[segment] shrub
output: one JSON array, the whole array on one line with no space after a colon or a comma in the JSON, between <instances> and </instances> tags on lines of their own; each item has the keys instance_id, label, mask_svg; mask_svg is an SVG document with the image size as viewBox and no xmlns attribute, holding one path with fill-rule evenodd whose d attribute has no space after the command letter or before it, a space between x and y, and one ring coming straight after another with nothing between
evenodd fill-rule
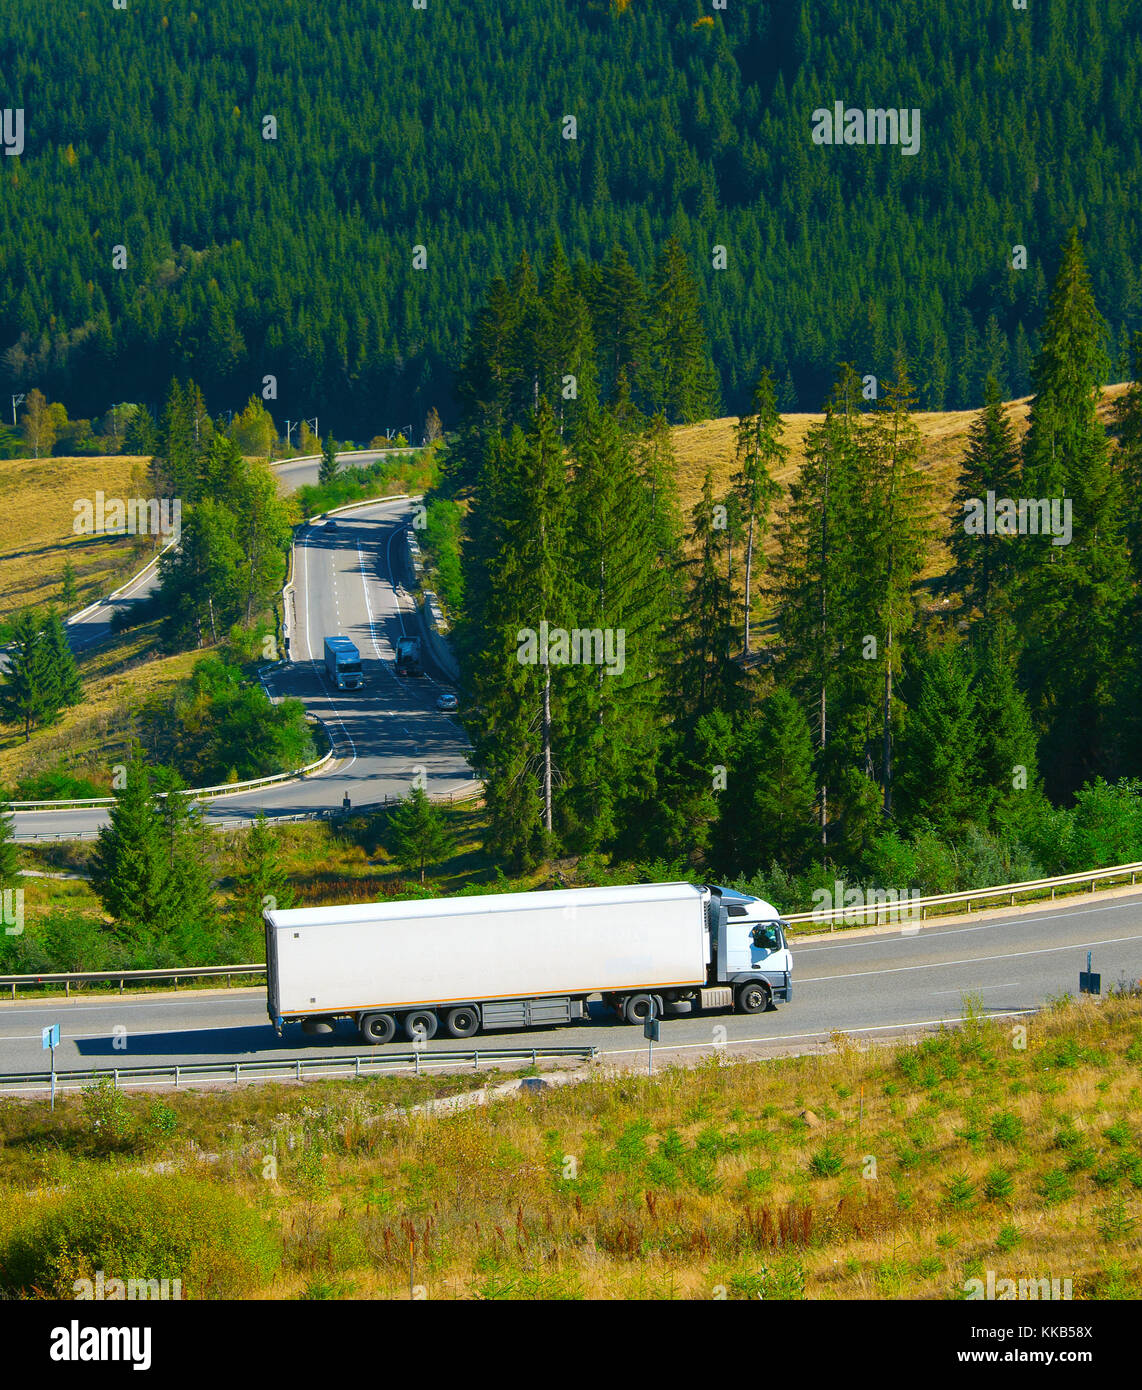
<instances>
[{"instance_id":1,"label":"shrub","mask_svg":"<svg viewBox=\"0 0 1142 1390\"><path fill-rule=\"evenodd\" d=\"M275 1242L259 1217L236 1194L220 1186L175 1174L133 1174L99 1175L80 1180L62 1195L35 1206L0 1239L0 1291L12 1296L74 1297L74 1281L102 1271L106 1279L181 1279L182 1297L227 1298L246 1296L270 1276L279 1263Z\"/></svg>"}]
</instances>

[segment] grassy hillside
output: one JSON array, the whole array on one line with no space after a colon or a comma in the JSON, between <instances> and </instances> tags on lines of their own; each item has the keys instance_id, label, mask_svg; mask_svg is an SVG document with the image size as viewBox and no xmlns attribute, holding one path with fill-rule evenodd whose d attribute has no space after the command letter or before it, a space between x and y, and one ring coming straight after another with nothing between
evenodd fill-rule
<instances>
[{"instance_id":1,"label":"grassy hillside","mask_svg":"<svg viewBox=\"0 0 1142 1390\"><path fill-rule=\"evenodd\" d=\"M862 1051L838 1034L829 1050L808 1056L724 1064L715 1051L692 1068L592 1078L449 1115L396 1115L386 1108L393 1091L372 1080L327 1092L261 1087L219 1101L212 1095L65 1100L52 1118L45 1102L7 1102L0 1114L0 1286L68 1295L72 1280L102 1267L108 1277L183 1277L185 1296L232 1295L276 1298L409 1297L410 1276L428 1298L960 1298L969 1278L1071 1279L1075 1298L1139 1298L1142 1239L1135 1219L1142 1182L1142 1127L1139 1122L1142 998L1126 996L1059 1005L1020 1024L982 1020L966 1000L964 1024L919 1041Z\"/></svg>"},{"instance_id":2,"label":"grassy hillside","mask_svg":"<svg viewBox=\"0 0 1142 1390\"><path fill-rule=\"evenodd\" d=\"M25 604L61 603L62 566L69 558L74 568L79 601L76 610L108 593L150 558L154 548L151 538L83 536L74 534L74 503L83 497L93 502L99 489L109 498L143 495L142 473L148 460L126 456L80 458L12 459L0 462L0 620Z\"/></svg>"},{"instance_id":3,"label":"grassy hillside","mask_svg":"<svg viewBox=\"0 0 1142 1390\"><path fill-rule=\"evenodd\" d=\"M133 729L133 717L148 701L168 698L178 682L188 677L196 661L209 654L210 648L161 657L154 652L155 624L132 630L88 655L79 663L85 687L84 703L63 711L57 724L37 729L26 743L21 729L0 725L0 787L14 787L21 778L56 770L89 780L109 795L113 765L126 760Z\"/></svg>"},{"instance_id":4,"label":"grassy hillside","mask_svg":"<svg viewBox=\"0 0 1142 1390\"><path fill-rule=\"evenodd\" d=\"M925 577L943 573L948 565L948 552L942 538L955 519L953 502L961 464L968 447L970 428L979 411L917 412L913 417L923 439L922 471L929 481L931 506L937 521L938 537L931 551ZM678 465L677 477L680 501L685 517L700 499L705 471L713 468L715 496L725 496L736 471L734 429L738 418L729 417L694 425L676 427L672 433ZM779 516L788 502L788 488L804 463L806 434L823 419L822 414L783 414L785 429L784 441L791 452L786 466L776 477L786 490L774 509ZM1031 397L1024 397L1008 403L1008 412L1020 440L1026 432ZM1129 382L1106 386L1099 414L1108 425L1114 404L1129 388ZM767 550L773 550L772 533L767 541Z\"/></svg>"}]
</instances>

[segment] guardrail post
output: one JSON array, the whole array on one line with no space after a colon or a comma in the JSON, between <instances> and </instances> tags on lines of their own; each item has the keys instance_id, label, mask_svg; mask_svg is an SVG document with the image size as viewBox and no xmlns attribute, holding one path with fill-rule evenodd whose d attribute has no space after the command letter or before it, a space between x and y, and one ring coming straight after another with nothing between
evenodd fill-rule
<instances>
[{"instance_id":1,"label":"guardrail post","mask_svg":"<svg viewBox=\"0 0 1142 1390\"><path fill-rule=\"evenodd\" d=\"M302 1078L301 1061L300 1057L296 1059L296 1080L300 1082Z\"/></svg>"},{"instance_id":2,"label":"guardrail post","mask_svg":"<svg viewBox=\"0 0 1142 1390\"><path fill-rule=\"evenodd\" d=\"M180 1070L180 1064L175 1064L174 1071L174 1084L177 1088L179 1084Z\"/></svg>"},{"instance_id":3,"label":"guardrail post","mask_svg":"<svg viewBox=\"0 0 1142 1390\"><path fill-rule=\"evenodd\" d=\"M113 1073L113 1088L117 1088L118 1084L118 1070L114 1068Z\"/></svg>"},{"instance_id":4,"label":"guardrail post","mask_svg":"<svg viewBox=\"0 0 1142 1390\"><path fill-rule=\"evenodd\" d=\"M533 1067L537 1065L537 1051L533 1047L532 1052L532 1065Z\"/></svg>"},{"instance_id":5,"label":"guardrail post","mask_svg":"<svg viewBox=\"0 0 1142 1390\"><path fill-rule=\"evenodd\" d=\"M124 980L121 978L119 982L119 990L120 994L124 993Z\"/></svg>"},{"instance_id":6,"label":"guardrail post","mask_svg":"<svg viewBox=\"0 0 1142 1390\"><path fill-rule=\"evenodd\" d=\"M473 1054L474 1069L478 1070L479 1062L479 1051L475 1050Z\"/></svg>"},{"instance_id":7,"label":"guardrail post","mask_svg":"<svg viewBox=\"0 0 1142 1390\"><path fill-rule=\"evenodd\" d=\"M70 980L65 981L65 997L70 997Z\"/></svg>"},{"instance_id":8,"label":"guardrail post","mask_svg":"<svg viewBox=\"0 0 1142 1390\"><path fill-rule=\"evenodd\" d=\"M354 1057L355 1063L355 1077L360 1078L360 1055L358 1054Z\"/></svg>"},{"instance_id":9,"label":"guardrail post","mask_svg":"<svg viewBox=\"0 0 1142 1390\"><path fill-rule=\"evenodd\" d=\"M240 1063L236 1061L235 1064L235 1083L238 1084L239 1079L239 1075Z\"/></svg>"}]
</instances>

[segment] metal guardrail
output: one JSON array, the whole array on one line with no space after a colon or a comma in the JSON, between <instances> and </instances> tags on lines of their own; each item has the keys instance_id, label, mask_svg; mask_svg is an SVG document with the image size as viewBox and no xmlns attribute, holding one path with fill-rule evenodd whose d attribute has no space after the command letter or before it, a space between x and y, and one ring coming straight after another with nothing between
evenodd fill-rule
<instances>
[{"instance_id":1,"label":"metal guardrail","mask_svg":"<svg viewBox=\"0 0 1142 1390\"><path fill-rule=\"evenodd\" d=\"M147 1080L168 1081L177 1087L184 1080L232 1080L236 1085L243 1081L282 1079L301 1081L314 1075L358 1077L397 1067L413 1067L418 1075L423 1067L470 1062L476 1071L482 1062L504 1061L527 1062L537 1066L540 1059L573 1057L595 1061L599 1049L592 1045L577 1046L525 1048L496 1048L389 1051L383 1050L345 1056L197 1063L55 1071L56 1090L93 1084L102 1078L110 1078L114 1086L137 1084ZM0 1091L16 1088L51 1089L51 1072L0 1074Z\"/></svg>"},{"instance_id":2,"label":"metal guardrail","mask_svg":"<svg viewBox=\"0 0 1142 1390\"><path fill-rule=\"evenodd\" d=\"M16 997L16 988L56 984L64 984L66 997L70 995L71 985L118 982L121 994L126 983L155 983L172 982L177 986L179 980L207 978L225 978L228 984L231 976L257 976L265 974L265 963L207 966L192 966L143 970L131 970L83 972L45 972L37 974L0 976L0 988L11 990L12 998Z\"/></svg>"},{"instance_id":3,"label":"metal guardrail","mask_svg":"<svg viewBox=\"0 0 1142 1390\"><path fill-rule=\"evenodd\" d=\"M314 775L336 757L332 749L320 759L302 768L260 778L233 783L219 784L203 788L182 789L179 794L189 797L207 799L259 788ZM29 812L78 810L114 805L117 798L113 797L100 798L15 802L8 803L8 809L13 812ZM161 792L157 796L164 797L169 793Z\"/></svg>"},{"instance_id":4,"label":"metal guardrail","mask_svg":"<svg viewBox=\"0 0 1142 1390\"><path fill-rule=\"evenodd\" d=\"M315 811L284 814L271 814L269 818L272 824L300 823L323 819L336 820L348 816L366 813L397 803L404 799L398 795L350 807L348 811L337 805L321 808ZM96 829L59 832L20 831L18 843L58 843L96 839L100 832ZM452 805L470 800L482 794L484 785L476 779L462 788L451 792L426 792L429 800ZM250 817L230 819L210 819L203 823L211 830L226 830L240 828L250 824Z\"/></svg>"},{"instance_id":5,"label":"metal guardrail","mask_svg":"<svg viewBox=\"0 0 1142 1390\"><path fill-rule=\"evenodd\" d=\"M1049 893L1052 901L1059 889L1076 888L1089 883L1089 891L1094 893L1097 884L1129 876L1132 886L1142 872L1142 862L1037 880L914 898L909 897L907 890L891 901L884 896L885 890L862 890L872 901L862 904L783 915L783 920L793 924L828 926L831 931L838 925L875 925L926 920L929 913L940 916L939 909L950 911L963 905L970 914L973 902L982 903L1006 897L1012 907L1017 897Z\"/></svg>"}]
</instances>

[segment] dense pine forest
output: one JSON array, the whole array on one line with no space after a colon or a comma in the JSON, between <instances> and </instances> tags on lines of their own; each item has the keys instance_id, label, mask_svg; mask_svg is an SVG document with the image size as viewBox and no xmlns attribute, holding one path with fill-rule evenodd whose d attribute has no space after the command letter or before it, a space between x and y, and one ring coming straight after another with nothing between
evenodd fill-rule
<instances>
[{"instance_id":1,"label":"dense pine forest","mask_svg":"<svg viewBox=\"0 0 1142 1390\"><path fill-rule=\"evenodd\" d=\"M1082 227L1094 293L1108 321L1108 377L1124 377L1127 341L1142 322L1137 248L1142 201L1142 39L1131 0L1013 6L984 0L903 0L890 6L852 6L840 0L785 0L712 9L696 0L428 1L425 8L351 0L287 7L270 0L172 0L162 5L46 1L6 7L0 26L5 109L23 111L23 150L7 149L0 171L0 392L41 390L76 416L101 415L114 400L143 401L157 417L171 377L194 377L216 409L238 409L263 389L274 417L324 416L341 436L369 437L383 423L421 422L434 406L450 426L461 414L451 381L490 275L507 274L525 252L538 264L558 236L570 264L602 264L617 246L646 286L671 236L695 279L722 409L746 410L762 363L772 372L779 409L819 409L843 360L887 380L898 352L914 365L916 401L927 408L980 406L989 376L1004 397L1028 393L1054 254L1071 225ZM812 113L835 102L920 111L920 149L813 144Z\"/></svg>"},{"instance_id":2,"label":"dense pine forest","mask_svg":"<svg viewBox=\"0 0 1142 1390\"><path fill-rule=\"evenodd\" d=\"M1142 851L1139 804L1142 619L1142 332L1133 339L1133 386L1100 415L1108 337L1076 230L1057 253L1035 361L1028 431L1019 441L993 376L972 429L951 514L935 513L907 360L899 355L875 400L851 365L843 364L779 515L777 473L788 451L772 373L763 367L736 429L735 471L728 494L716 495L712 473L688 517L678 514L672 436L662 405L668 382L701 391L704 361L694 287L667 247L653 293L617 327L596 287L617 276L616 262L584 268L578 288L557 248L538 273L526 258L490 288L457 382L465 409L429 507L425 540L452 615L469 701L466 721L486 788L490 850L506 864L582 855L639 864L652 878L706 868L805 905L810 886L843 872L865 882L947 891L1132 859ZM946 541L952 569L922 583L935 539ZM642 393L657 410L641 409L630 386L640 360L654 363Z\"/></svg>"}]
</instances>

